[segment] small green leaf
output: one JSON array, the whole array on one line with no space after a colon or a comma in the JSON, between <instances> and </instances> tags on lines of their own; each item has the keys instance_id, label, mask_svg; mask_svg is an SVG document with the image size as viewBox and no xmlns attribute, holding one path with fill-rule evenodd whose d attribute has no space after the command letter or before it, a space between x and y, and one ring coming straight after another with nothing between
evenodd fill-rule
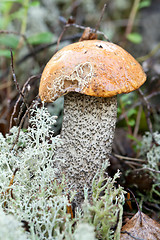
<instances>
[{"instance_id":1,"label":"small green leaf","mask_svg":"<svg viewBox=\"0 0 160 240\"><path fill-rule=\"evenodd\" d=\"M130 98L130 95L128 94L123 94L125 95L121 95L121 103L123 103L123 106L130 105L132 102Z\"/></svg>"},{"instance_id":2,"label":"small green leaf","mask_svg":"<svg viewBox=\"0 0 160 240\"><path fill-rule=\"evenodd\" d=\"M10 48L16 48L18 44L19 41L17 37L12 35L7 35L3 36L0 36L0 45L3 45Z\"/></svg>"},{"instance_id":3,"label":"small green leaf","mask_svg":"<svg viewBox=\"0 0 160 240\"><path fill-rule=\"evenodd\" d=\"M11 57L11 53L10 50L4 49L0 49L0 56L7 57L5 58L10 58ZM13 54L14 56L14 52L12 52Z\"/></svg>"},{"instance_id":4,"label":"small green leaf","mask_svg":"<svg viewBox=\"0 0 160 240\"><path fill-rule=\"evenodd\" d=\"M137 44L141 43L143 39L142 40L142 36L138 33L134 32L132 33L131 33L127 35L127 39L131 42Z\"/></svg>"},{"instance_id":5,"label":"small green leaf","mask_svg":"<svg viewBox=\"0 0 160 240\"><path fill-rule=\"evenodd\" d=\"M128 122L129 126L133 127L135 124L135 120L134 119L130 119Z\"/></svg>"},{"instance_id":6,"label":"small green leaf","mask_svg":"<svg viewBox=\"0 0 160 240\"><path fill-rule=\"evenodd\" d=\"M34 1L30 3L30 7L35 7L40 5L40 2L38 1Z\"/></svg>"},{"instance_id":7,"label":"small green leaf","mask_svg":"<svg viewBox=\"0 0 160 240\"><path fill-rule=\"evenodd\" d=\"M29 131L26 129L22 129L22 130L24 133Z\"/></svg>"},{"instance_id":8,"label":"small green leaf","mask_svg":"<svg viewBox=\"0 0 160 240\"><path fill-rule=\"evenodd\" d=\"M2 0L0 1L4 4L11 3L9 4L18 3L23 3L25 1L23 0Z\"/></svg>"},{"instance_id":9,"label":"small green leaf","mask_svg":"<svg viewBox=\"0 0 160 240\"><path fill-rule=\"evenodd\" d=\"M28 38L29 43L33 45L41 44L46 43L50 43L52 41L53 35L52 33L48 32L42 32L44 33L39 33Z\"/></svg>"},{"instance_id":10,"label":"small green leaf","mask_svg":"<svg viewBox=\"0 0 160 240\"><path fill-rule=\"evenodd\" d=\"M136 109L132 108L134 109L130 109L127 114L128 117L130 117L135 114L137 113Z\"/></svg>"},{"instance_id":11,"label":"small green leaf","mask_svg":"<svg viewBox=\"0 0 160 240\"><path fill-rule=\"evenodd\" d=\"M122 111L120 107L117 108L117 113L120 114L121 114Z\"/></svg>"},{"instance_id":12,"label":"small green leaf","mask_svg":"<svg viewBox=\"0 0 160 240\"><path fill-rule=\"evenodd\" d=\"M149 7L151 5L151 1L149 0L145 0L139 3L139 7L138 8L140 9L145 7Z\"/></svg>"},{"instance_id":13,"label":"small green leaf","mask_svg":"<svg viewBox=\"0 0 160 240\"><path fill-rule=\"evenodd\" d=\"M130 139L135 141L136 143L140 145L141 143L141 141L140 141L135 137L133 135L127 134L127 137Z\"/></svg>"},{"instance_id":14,"label":"small green leaf","mask_svg":"<svg viewBox=\"0 0 160 240\"><path fill-rule=\"evenodd\" d=\"M18 19L22 21L23 18L25 14L25 8L20 8L20 9L16 11L9 15L9 20L12 21L16 19Z\"/></svg>"}]
</instances>

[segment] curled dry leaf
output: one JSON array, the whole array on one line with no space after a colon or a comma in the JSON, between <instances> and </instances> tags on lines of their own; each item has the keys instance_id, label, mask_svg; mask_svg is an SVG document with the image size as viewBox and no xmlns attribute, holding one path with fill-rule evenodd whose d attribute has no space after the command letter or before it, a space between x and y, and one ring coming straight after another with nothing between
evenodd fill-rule
<instances>
[{"instance_id":1,"label":"curled dry leaf","mask_svg":"<svg viewBox=\"0 0 160 240\"><path fill-rule=\"evenodd\" d=\"M160 239L160 224L143 213L140 214L138 211L122 228L121 231L121 235L120 240L131 240L135 239L140 240L156 240Z\"/></svg>"}]
</instances>

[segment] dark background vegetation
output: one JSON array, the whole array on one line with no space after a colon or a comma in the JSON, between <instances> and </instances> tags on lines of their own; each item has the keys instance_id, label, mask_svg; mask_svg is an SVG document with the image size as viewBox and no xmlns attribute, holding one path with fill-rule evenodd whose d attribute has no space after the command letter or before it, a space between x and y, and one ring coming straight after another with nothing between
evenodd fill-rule
<instances>
[{"instance_id":1,"label":"dark background vegetation","mask_svg":"<svg viewBox=\"0 0 160 240\"><path fill-rule=\"evenodd\" d=\"M142 210L146 212L154 219L159 220L160 212L160 205L159 196L155 194L149 199L149 195L153 185L156 181L148 171L135 171L143 167L142 162L134 160L139 157L139 148L142 137L147 130L152 133L160 130L160 120L159 116L160 108L160 35L159 27L160 19L160 0L112 0L108 1L100 0L42 0L38 1L25 0L9 1L1 0L0 5L0 116L0 131L4 135L9 132L10 127L14 125L20 125L26 129L28 125L28 114L25 115L26 111L31 105L33 100L37 98L40 78L42 72L44 67L53 54L59 49L79 39L83 31L83 27L90 27L94 29L99 22L99 31L103 32L111 41L123 47L129 52L139 61L147 75L147 81L141 88L141 94L137 91L130 94L118 96L118 114L117 127L113 147L113 151L110 159L111 165L108 170L110 175L113 175L119 168L122 173L120 184L126 188L130 188L139 202L142 201ZM56 126L54 126L55 134L59 133L61 126L63 107L63 99L59 99L56 103L47 105L51 114L59 115L59 119ZM132 215L138 210L133 200L133 205L132 210L125 206L126 216ZM99 34L97 38L105 40L103 34ZM159 187L160 183L157 183L157 192L159 192ZM106 8L103 14L102 10L106 3ZM11 50L13 54L13 58L11 58ZM153 144L156 144L153 136ZM59 44L56 43L60 40Z\"/></svg>"}]
</instances>

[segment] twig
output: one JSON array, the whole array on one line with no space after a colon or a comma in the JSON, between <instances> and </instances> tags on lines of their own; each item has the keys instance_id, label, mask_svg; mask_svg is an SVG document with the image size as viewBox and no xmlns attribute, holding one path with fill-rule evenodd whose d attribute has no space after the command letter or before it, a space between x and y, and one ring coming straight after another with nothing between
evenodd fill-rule
<instances>
[{"instance_id":1,"label":"twig","mask_svg":"<svg viewBox=\"0 0 160 240\"><path fill-rule=\"evenodd\" d=\"M146 97L147 100L160 94L160 91L156 92L154 92L150 94L147 96Z\"/></svg>"},{"instance_id":2,"label":"twig","mask_svg":"<svg viewBox=\"0 0 160 240\"><path fill-rule=\"evenodd\" d=\"M21 93L22 91L22 94L24 94L27 86L30 82L30 81L38 78L42 75L40 74L38 75L31 76L29 79L28 77L28 79L23 86ZM9 129L10 130L12 126L13 118L15 114L18 104L21 98L21 95L20 95L15 104L14 107L10 120L10 124ZM20 114L19 115L20 117Z\"/></svg>"},{"instance_id":3,"label":"twig","mask_svg":"<svg viewBox=\"0 0 160 240\"><path fill-rule=\"evenodd\" d=\"M59 47L60 42L67 28L67 23L63 28L63 29L59 37L58 38L57 42L56 51L54 52L57 52Z\"/></svg>"},{"instance_id":4,"label":"twig","mask_svg":"<svg viewBox=\"0 0 160 240\"><path fill-rule=\"evenodd\" d=\"M121 233L126 234L127 234L131 237L136 240L145 240L140 238L135 237L130 233L127 231L121 231Z\"/></svg>"},{"instance_id":5,"label":"twig","mask_svg":"<svg viewBox=\"0 0 160 240\"><path fill-rule=\"evenodd\" d=\"M118 123L120 121L123 120L130 110L131 109L135 108L141 105L141 102L139 101L134 104L127 110L122 114L120 116L117 120ZM151 99L151 98L156 96L159 95L160 95L160 91L156 92L154 92L145 97L147 100Z\"/></svg>"},{"instance_id":6,"label":"twig","mask_svg":"<svg viewBox=\"0 0 160 240\"><path fill-rule=\"evenodd\" d=\"M139 158L134 158L123 156L116 154L114 154L114 156L120 159L124 159L132 161L142 162L143 163L148 162L146 160L138 159Z\"/></svg>"},{"instance_id":7,"label":"twig","mask_svg":"<svg viewBox=\"0 0 160 240\"><path fill-rule=\"evenodd\" d=\"M65 24L64 28L74 27L80 29L84 31L86 28L86 26L79 25L75 23L68 23L68 22L63 20L63 24L64 22ZM97 29L97 32L95 28L90 28L91 32L95 33L95 30L97 34L101 35L108 41L110 41L106 35L101 31L98 31Z\"/></svg>"},{"instance_id":8,"label":"twig","mask_svg":"<svg viewBox=\"0 0 160 240\"><path fill-rule=\"evenodd\" d=\"M160 171L147 167L142 167L144 168L139 168L131 171L139 171L146 170L154 172L160 174Z\"/></svg>"},{"instance_id":9,"label":"twig","mask_svg":"<svg viewBox=\"0 0 160 240\"><path fill-rule=\"evenodd\" d=\"M125 161L125 163L131 166L132 165L141 167L139 166L142 166L142 164L134 162L129 161ZM133 166L132 167L133 169Z\"/></svg>"},{"instance_id":10,"label":"twig","mask_svg":"<svg viewBox=\"0 0 160 240\"><path fill-rule=\"evenodd\" d=\"M148 54L137 58L138 63L139 62L143 62L150 58L156 54L160 48L160 43L157 44L159 45L154 46L156 47L152 49Z\"/></svg>"},{"instance_id":11,"label":"twig","mask_svg":"<svg viewBox=\"0 0 160 240\"><path fill-rule=\"evenodd\" d=\"M22 98L24 99L24 94L23 94L17 81L14 69L13 56L12 50L10 50L11 54L11 67L13 79L17 89Z\"/></svg>"},{"instance_id":12,"label":"twig","mask_svg":"<svg viewBox=\"0 0 160 240\"><path fill-rule=\"evenodd\" d=\"M17 61L17 64L19 64L24 61L26 60L33 55L34 52L35 55L48 48L55 46L57 43L57 41L54 41L54 42L46 44L43 44L39 46L34 48L33 53L29 53L27 54ZM79 33L72 36L69 36L65 37L60 41L63 42L71 40L70 41L77 39L80 39L78 38L82 35Z\"/></svg>"},{"instance_id":13,"label":"twig","mask_svg":"<svg viewBox=\"0 0 160 240\"><path fill-rule=\"evenodd\" d=\"M16 123L17 126L20 121L20 118L22 113L24 110L24 105L23 101L19 108L19 112L17 118L15 119L14 117L14 120ZM17 105L18 101L17 101L15 105ZM29 119L29 114L28 117Z\"/></svg>"},{"instance_id":14,"label":"twig","mask_svg":"<svg viewBox=\"0 0 160 240\"><path fill-rule=\"evenodd\" d=\"M67 28L72 27L73 27L84 30L86 29L86 27L79 25L73 22L73 23L68 20L68 21L64 18L60 18L61 21L65 24L61 33L59 37L58 36L56 51L57 51L61 40L64 34L67 29ZM103 35L106 40L109 41L108 37L107 36L106 37L104 33L99 31L95 28L93 29L94 28L90 28L90 31L93 33L95 33ZM106 6L106 3L103 8L101 16L99 21L101 21L101 19L103 16ZM97 27L98 29L99 25L97 25Z\"/></svg>"},{"instance_id":15,"label":"twig","mask_svg":"<svg viewBox=\"0 0 160 240\"><path fill-rule=\"evenodd\" d=\"M140 122L142 111L142 106L140 105L136 119L136 122L133 134L134 138L137 138L137 136L139 129Z\"/></svg>"},{"instance_id":16,"label":"twig","mask_svg":"<svg viewBox=\"0 0 160 240\"><path fill-rule=\"evenodd\" d=\"M131 136L132 134L132 129L130 125L129 124L129 120L127 115L124 116L126 117L124 117L127 124L128 131ZM122 111L124 114L124 109L125 111L123 104L121 104L121 100L120 98L120 103Z\"/></svg>"},{"instance_id":17,"label":"twig","mask_svg":"<svg viewBox=\"0 0 160 240\"><path fill-rule=\"evenodd\" d=\"M142 227L142 216L141 211L139 207L138 203L133 192L128 188L127 187L127 191L129 191L132 195L136 203L138 210L138 211L140 215L140 224Z\"/></svg>"},{"instance_id":18,"label":"twig","mask_svg":"<svg viewBox=\"0 0 160 240\"><path fill-rule=\"evenodd\" d=\"M23 101L27 108L28 110L28 105L25 100L25 96L24 93L26 88L30 81L40 76L41 75L36 75L32 76L27 80L22 89L23 90L21 90L16 78L15 71L14 73L13 55L11 50L11 66L13 79L17 89L19 93L19 97L16 102L14 106L14 107L10 120L9 130L11 129L14 115L16 111L17 107L18 104L21 98L23 99Z\"/></svg>"},{"instance_id":19,"label":"twig","mask_svg":"<svg viewBox=\"0 0 160 240\"><path fill-rule=\"evenodd\" d=\"M23 38L26 43L26 44L30 50L31 45L29 44L26 36L25 35L15 31L1 30L0 29L0 34L11 34L15 35L20 36Z\"/></svg>"},{"instance_id":20,"label":"twig","mask_svg":"<svg viewBox=\"0 0 160 240\"><path fill-rule=\"evenodd\" d=\"M31 104L28 108L23 116L19 125L18 131L15 141L12 146L11 148L11 152L12 151L16 144L18 140L20 133L20 129L21 131L22 125L23 123L25 118L29 112L31 108L32 108L35 103L36 99L40 96L37 95L35 99L33 100Z\"/></svg>"},{"instance_id":21,"label":"twig","mask_svg":"<svg viewBox=\"0 0 160 240\"><path fill-rule=\"evenodd\" d=\"M67 194L68 200L67 209L67 213L70 214L71 218L71 221L74 217L74 215L72 210L72 206L70 200L69 194Z\"/></svg>"},{"instance_id":22,"label":"twig","mask_svg":"<svg viewBox=\"0 0 160 240\"><path fill-rule=\"evenodd\" d=\"M32 47L32 50L17 61L16 62L17 66L18 65L22 63L28 59L29 58L34 56L40 52L55 45L57 45L57 43L59 40L56 41L52 43L46 44L44 44L39 46L33 49ZM69 40L73 41L72 40L78 39L80 38L82 34L81 33L77 33L79 34L76 34L72 36L68 36L60 40L62 42L64 42ZM72 26L84 30L86 27L75 24L67 24L66 27L67 28ZM0 79L2 79L6 77L9 73L9 67L0 77ZM97 31L97 34L103 35L103 36L106 40L110 42L110 41L106 35L102 32L101 31ZM90 29L92 30L93 33L94 31L94 29ZM17 35L20 35L18 32ZM0 32L1 34L1 30Z\"/></svg>"},{"instance_id":23,"label":"twig","mask_svg":"<svg viewBox=\"0 0 160 240\"><path fill-rule=\"evenodd\" d=\"M5 190L5 195L8 195L10 190L11 196L13 199L14 199L12 191L13 189L10 187L14 184L13 183L15 176L16 172L20 169L16 168L14 171L11 179L8 187L6 191ZM4 203L4 207L6 207L6 200Z\"/></svg>"},{"instance_id":24,"label":"twig","mask_svg":"<svg viewBox=\"0 0 160 240\"><path fill-rule=\"evenodd\" d=\"M146 106L148 111L152 110L151 109L151 106L144 94L141 89L139 89L137 90L140 95L143 99L144 102Z\"/></svg>"},{"instance_id":25,"label":"twig","mask_svg":"<svg viewBox=\"0 0 160 240\"><path fill-rule=\"evenodd\" d=\"M160 206L156 203L153 202L153 203L147 201L147 202L144 203L146 204L153 209L154 208L159 211L160 211ZM147 206L142 206L145 207ZM151 212L151 209L150 210Z\"/></svg>"},{"instance_id":26,"label":"twig","mask_svg":"<svg viewBox=\"0 0 160 240\"><path fill-rule=\"evenodd\" d=\"M150 118L151 106L147 99L141 90L142 89L138 89L138 91L143 100L144 103L147 109L148 110L144 112L146 113L146 118L149 130L152 136L152 140L154 144L155 143L158 147L160 145L159 142L158 144L153 134L153 128L152 123Z\"/></svg>"},{"instance_id":27,"label":"twig","mask_svg":"<svg viewBox=\"0 0 160 240\"><path fill-rule=\"evenodd\" d=\"M160 94L160 92L157 92L153 93L150 95L146 97L142 91L140 90L142 89L137 89L137 90L141 97L146 108L147 108L147 112L145 108L144 107L144 111L146 115L146 117L148 128L152 136L153 143L155 143L158 147L159 145L156 141L153 134L153 130L152 123L150 118L151 106L149 102L148 103L148 99L159 94ZM134 108L140 105L141 103L139 103L139 102L135 104L129 109L118 118L117 122L121 120L127 116L128 111L132 108Z\"/></svg>"},{"instance_id":28,"label":"twig","mask_svg":"<svg viewBox=\"0 0 160 240\"><path fill-rule=\"evenodd\" d=\"M107 3L105 3L101 12L101 14L99 20L96 25L95 28L94 33L97 33L97 31L99 27L101 22L104 15L105 9L106 11Z\"/></svg>"},{"instance_id":29,"label":"twig","mask_svg":"<svg viewBox=\"0 0 160 240\"><path fill-rule=\"evenodd\" d=\"M18 168L16 168L13 173L12 177L9 184L9 187L6 192L9 193L9 190L12 185L13 185L13 180L14 182L15 175L18 170Z\"/></svg>"},{"instance_id":30,"label":"twig","mask_svg":"<svg viewBox=\"0 0 160 240\"><path fill-rule=\"evenodd\" d=\"M125 37L126 36L130 33L131 33L135 19L137 13L138 7L140 0L134 0L133 6L131 10L128 22L125 33Z\"/></svg>"},{"instance_id":31,"label":"twig","mask_svg":"<svg viewBox=\"0 0 160 240\"><path fill-rule=\"evenodd\" d=\"M32 45L29 43L27 37L23 34L15 31L1 30L0 29L0 34L11 34L19 36L21 36L24 40L28 48L32 54L32 55L36 61L37 62L36 58L35 57Z\"/></svg>"},{"instance_id":32,"label":"twig","mask_svg":"<svg viewBox=\"0 0 160 240\"><path fill-rule=\"evenodd\" d=\"M17 65L21 64L29 58L48 48L49 48L57 44L57 41L55 41L55 42L47 44L44 44L37 47L33 49L33 51L28 53L21 58L17 61L16 62ZM80 33L77 34L72 36L66 37L60 41L62 42L70 40L79 39L81 35ZM9 73L9 67L0 77L0 79L2 79L6 77Z\"/></svg>"}]
</instances>

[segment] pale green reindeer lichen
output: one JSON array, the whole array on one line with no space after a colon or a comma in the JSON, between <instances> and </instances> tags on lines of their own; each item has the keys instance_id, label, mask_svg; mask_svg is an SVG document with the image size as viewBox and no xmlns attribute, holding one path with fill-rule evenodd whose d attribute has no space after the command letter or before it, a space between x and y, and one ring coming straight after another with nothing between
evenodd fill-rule
<instances>
[{"instance_id":1,"label":"pale green reindeer lichen","mask_svg":"<svg viewBox=\"0 0 160 240\"><path fill-rule=\"evenodd\" d=\"M158 192L156 188L160 186L160 174L159 170L160 156L160 133L158 132L154 132L152 137L152 134L148 132L146 132L142 140L140 150L140 155L147 160L147 163L143 165L145 170L145 168L149 170L149 174L150 174L153 180L152 189L150 192L150 199L151 201L155 201L153 198L153 193L155 193L159 198L160 196L159 190ZM156 144L153 140L153 137L156 142ZM158 201L159 202L157 199L156 202Z\"/></svg>"},{"instance_id":2,"label":"pale green reindeer lichen","mask_svg":"<svg viewBox=\"0 0 160 240\"><path fill-rule=\"evenodd\" d=\"M119 186L115 188L116 180L119 176L119 172L115 175L113 179L107 176L103 179L106 165L93 181L92 187L93 195L88 197L87 189L84 190L85 199L81 209L76 209L75 216L72 220L69 213L67 215L68 195L68 191L65 179L56 179L55 177L58 170L53 159L56 148L62 146L59 137L53 137L52 126L55 122L55 117L51 117L44 105L42 108L35 108L31 110L31 116L29 122L29 128L25 131L20 131L18 142L14 145L18 131L18 127L13 127L10 132L5 137L0 134L0 206L1 204L0 222L4 221L3 230L4 232L10 230L6 239L11 239L15 240L20 239L40 240L44 239L51 240L78 240L89 239L93 240L100 239L104 240L113 239L119 239L122 220L122 208L124 201L124 190ZM21 221L27 221L30 233L25 233L21 226ZM15 233L16 226L14 229L8 227L13 220L13 226L17 225L17 234L22 234L22 238L17 236ZM17 169L13 180L13 184L9 185L13 172ZM70 192L70 198L73 199L74 193ZM14 238L8 238L11 234ZM3 233L0 228L0 234Z\"/></svg>"},{"instance_id":3,"label":"pale green reindeer lichen","mask_svg":"<svg viewBox=\"0 0 160 240\"><path fill-rule=\"evenodd\" d=\"M22 223L18 221L17 220L15 216L10 215L6 215L2 209L1 207L0 209L0 239L9 240L25 240L30 239L27 237L29 237L27 233L26 233L22 227Z\"/></svg>"},{"instance_id":4,"label":"pale green reindeer lichen","mask_svg":"<svg viewBox=\"0 0 160 240\"><path fill-rule=\"evenodd\" d=\"M146 158L147 162L147 164L144 164L144 167L149 168L155 170L154 172L150 171L150 173L154 178L159 179L159 183L160 181L160 173L156 173L155 171L159 171L160 153L160 133L156 132L153 133L154 138L156 142L155 144L153 141L153 139L151 133L147 132L146 132L142 139L140 151L140 155Z\"/></svg>"}]
</instances>

